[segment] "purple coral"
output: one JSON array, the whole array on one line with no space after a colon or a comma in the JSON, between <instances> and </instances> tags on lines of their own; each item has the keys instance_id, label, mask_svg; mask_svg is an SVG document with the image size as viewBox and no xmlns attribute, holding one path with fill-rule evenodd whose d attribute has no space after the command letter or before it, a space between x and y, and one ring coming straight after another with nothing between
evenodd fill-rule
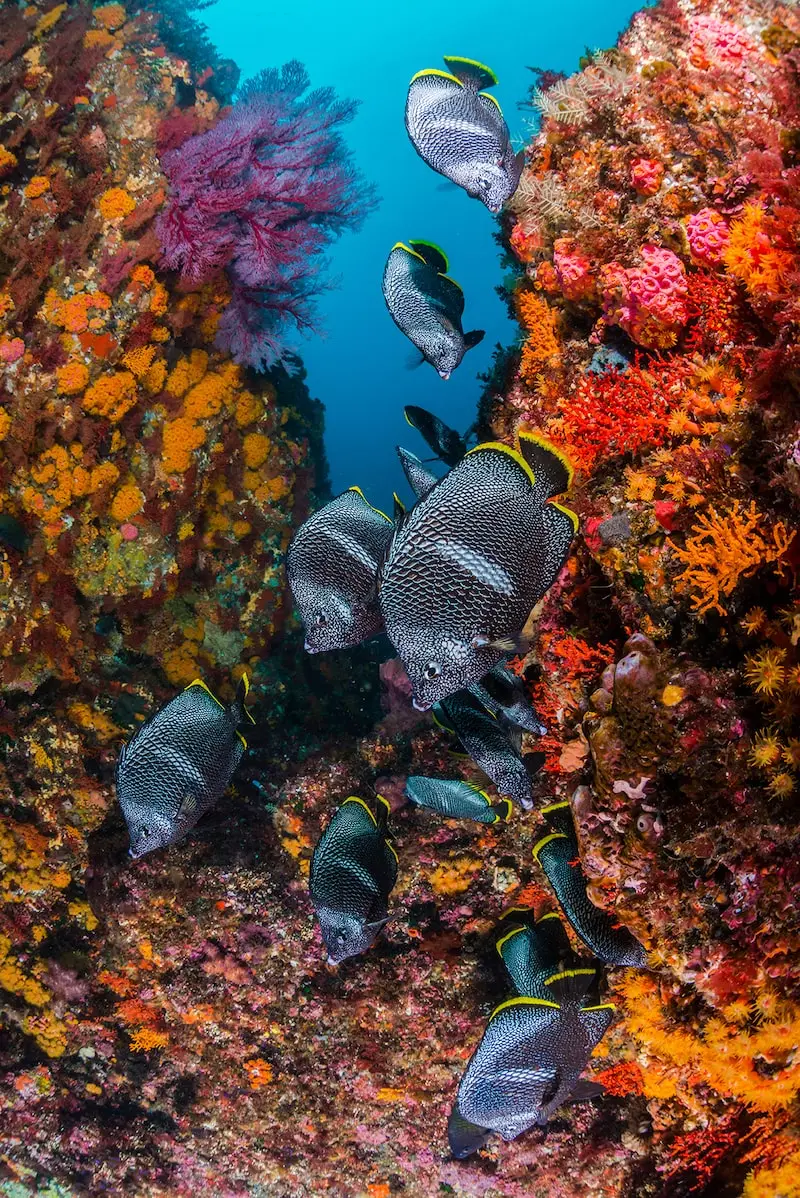
<instances>
[{"instance_id":1,"label":"purple coral","mask_svg":"<svg viewBox=\"0 0 800 1198\"><path fill-rule=\"evenodd\" d=\"M313 299L322 288L319 278L322 251L343 229L356 227L375 203L373 192L352 166L350 154L337 130L355 115L356 104L338 100L330 87L305 94L310 82L304 67L296 61L262 72L242 87L237 105L208 132L197 135L163 156L162 165L170 185L170 197L157 225L165 265L180 271L183 282L203 283L226 269L232 289L231 302L219 325L218 347L231 351L239 362L258 368L269 366L289 351L284 339L290 327L306 331L314 327Z\"/></svg>"}]
</instances>

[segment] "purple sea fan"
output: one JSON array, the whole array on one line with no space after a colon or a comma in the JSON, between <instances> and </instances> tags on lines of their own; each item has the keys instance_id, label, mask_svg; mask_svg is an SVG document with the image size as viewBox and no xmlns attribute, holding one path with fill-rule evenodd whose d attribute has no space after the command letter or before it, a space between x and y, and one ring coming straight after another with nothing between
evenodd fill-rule
<instances>
[{"instance_id":1,"label":"purple sea fan","mask_svg":"<svg viewBox=\"0 0 800 1198\"><path fill-rule=\"evenodd\" d=\"M304 67L295 61L262 72L242 87L236 106L209 131L191 138L178 149L165 154L161 163L170 184L170 196L157 226L165 266L180 271L182 281L199 285L225 269L231 282L232 300L219 325L217 344L244 364L265 368L290 351L284 339L291 327L305 332L314 328L313 298L325 287L319 278L323 251L342 230L356 227L376 203L373 191L355 170L338 128L352 119L358 106L352 102L338 100L330 87L305 94L310 82Z\"/></svg>"}]
</instances>

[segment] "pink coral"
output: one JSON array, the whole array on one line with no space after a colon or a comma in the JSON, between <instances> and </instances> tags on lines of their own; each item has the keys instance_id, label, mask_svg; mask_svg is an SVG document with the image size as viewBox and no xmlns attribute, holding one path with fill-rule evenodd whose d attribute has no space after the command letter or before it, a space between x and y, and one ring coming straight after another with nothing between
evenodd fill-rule
<instances>
[{"instance_id":1,"label":"pink coral","mask_svg":"<svg viewBox=\"0 0 800 1198\"><path fill-rule=\"evenodd\" d=\"M758 53L758 47L741 29L734 25L712 16L699 16L690 22L691 37L690 56L693 63L701 68L719 65L730 67L742 67L746 59Z\"/></svg>"},{"instance_id":2,"label":"pink coral","mask_svg":"<svg viewBox=\"0 0 800 1198\"><path fill-rule=\"evenodd\" d=\"M724 217L711 208L704 208L687 219L686 227L687 235L693 259L699 263L714 265L720 262L729 240L729 229Z\"/></svg>"},{"instance_id":3,"label":"pink coral","mask_svg":"<svg viewBox=\"0 0 800 1198\"><path fill-rule=\"evenodd\" d=\"M669 250L652 245L643 245L640 252L644 265L626 269L618 263L610 263L601 273L604 309L603 323L619 325L636 343L649 348L663 348L674 345L679 328L688 320L687 297L687 282L683 264L677 256Z\"/></svg>"},{"instance_id":4,"label":"pink coral","mask_svg":"<svg viewBox=\"0 0 800 1198\"><path fill-rule=\"evenodd\" d=\"M15 338L8 340L0 341L0 360L6 364L10 365L16 362L23 356L25 349L24 342L19 338Z\"/></svg>"},{"instance_id":5,"label":"pink coral","mask_svg":"<svg viewBox=\"0 0 800 1198\"><path fill-rule=\"evenodd\" d=\"M591 272L591 264L588 258L577 250L569 238L558 238L554 243L553 262L557 278L563 295L567 300L576 301L583 299L592 291L594 285Z\"/></svg>"},{"instance_id":6,"label":"pink coral","mask_svg":"<svg viewBox=\"0 0 800 1198\"><path fill-rule=\"evenodd\" d=\"M643 195L653 195L659 191L664 175L664 167L659 161L642 158L637 158L631 163L630 178L631 185L636 192Z\"/></svg>"}]
</instances>

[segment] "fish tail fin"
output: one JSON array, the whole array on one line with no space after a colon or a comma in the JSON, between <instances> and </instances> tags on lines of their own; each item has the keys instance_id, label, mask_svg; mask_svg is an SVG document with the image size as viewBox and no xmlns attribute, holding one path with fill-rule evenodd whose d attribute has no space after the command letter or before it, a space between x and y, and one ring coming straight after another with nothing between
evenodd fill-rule
<instances>
[{"instance_id":1,"label":"fish tail fin","mask_svg":"<svg viewBox=\"0 0 800 1198\"><path fill-rule=\"evenodd\" d=\"M388 824L388 818L391 813L391 806L388 800L379 793L376 797L376 819L377 825L381 830L386 831Z\"/></svg>"},{"instance_id":2,"label":"fish tail fin","mask_svg":"<svg viewBox=\"0 0 800 1198\"><path fill-rule=\"evenodd\" d=\"M495 813L497 817L497 821L508 822L512 816L513 810L513 804L509 798L504 798L492 804L492 809Z\"/></svg>"},{"instance_id":3,"label":"fish tail fin","mask_svg":"<svg viewBox=\"0 0 800 1198\"><path fill-rule=\"evenodd\" d=\"M446 275L449 268L449 261L444 251L437 244L422 240L409 240L408 244L414 251L420 257L440 274Z\"/></svg>"},{"instance_id":4,"label":"fish tail fin","mask_svg":"<svg viewBox=\"0 0 800 1198\"><path fill-rule=\"evenodd\" d=\"M601 1083L584 1079L580 1079L574 1086L567 1101L569 1104L590 1100L604 1095L606 1091L604 1086Z\"/></svg>"},{"instance_id":5,"label":"fish tail fin","mask_svg":"<svg viewBox=\"0 0 800 1198\"><path fill-rule=\"evenodd\" d=\"M523 430L519 432L520 451L533 472L536 480L536 485L542 488L546 499L564 492L570 487L574 474L574 470L567 456L540 434L529 430Z\"/></svg>"},{"instance_id":6,"label":"fish tail fin","mask_svg":"<svg viewBox=\"0 0 800 1198\"><path fill-rule=\"evenodd\" d=\"M545 807L539 811L544 816L550 830L564 835L572 839L576 839L574 819L569 801L565 800Z\"/></svg>"},{"instance_id":7,"label":"fish tail fin","mask_svg":"<svg viewBox=\"0 0 800 1198\"><path fill-rule=\"evenodd\" d=\"M444 56L444 61L449 72L457 78L464 86L477 91L494 86L498 83L497 76L488 66L470 58L458 56Z\"/></svg>"},{"instance_id":8,"label":"fish tail fin","mask_svg":"<svg viewBox=\"0 0 800 1198\"><path fill-rule=\"evenodd\" d=\"M544 981L544 985L554 1001L560 1005L573 1004L579 1004L596 979L596 970L592 968L576 968L564 970L553 975Z\"/></svg>"},{"instance_id":9,"label":"fish tail fin","mask_svg":"<svg viewBox=\"0 0 800 1198\"><path fill-rule=\"evenodd\" d=\"M464 334L464 341L466 350L473 348L479 344L485 338L485 330L476 329Z\"/></svg>"},{"instance_id":10,"label":"fish tail fin","mask_svg":"<svg viewBox=\"0 0 800 1198\"><path fill-rule=\"evenodd\" d=\"M246 705L245 701L250 689L250 683L246 672L244 672L241 677L237 686L232 705L232 708L237 717L237 722L241 722L245 719L254 725L256 722Z\"/></svg>"}]
</instances>

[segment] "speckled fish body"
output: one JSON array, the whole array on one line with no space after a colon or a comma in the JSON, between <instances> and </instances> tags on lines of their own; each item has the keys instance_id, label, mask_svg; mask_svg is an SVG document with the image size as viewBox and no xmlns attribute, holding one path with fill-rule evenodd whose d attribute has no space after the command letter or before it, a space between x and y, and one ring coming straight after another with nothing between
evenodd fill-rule
<instances>
[{"instance_id":1,"label":"speckled fish body","mask_svg":"<svg viewBox=\"0 0 800 1198\"><path fill-rule=\"evenodd\" d=\"M561 972L572 956L568 938L557 913L547 914L535 923L523 915L520 923L515 920L515 913L511 913L496 942L496 949L518 995L526 997L554 1000L546 985L547 980Z\"/></svg>"},{"instance_id":2,"label":"speckled fish body","mask_svg":"<svg viewBox=\"0 0 800 1198\"><path fill-rule=\"evenodd\" d=\"M569 802L561 802L542 809L551 831L534 846L534 856L542 867L566 917L576 933L601 960L609 964L642 968L646 966L647 960L644 948L628 929L617 924L609 914L592 903L587 892L588 881L579 859L579 846Z\"/></svg>"},{"instance_id":3,"label":"speckled fish body","mask_svg":"<svg viewBox=\"0 0 800 1198\"><path fill-rule=\"evenodd\" d=\"M397 445L396 450L407 481L417 499L424 497L438 481L438 476L427 468L417 455Z\"/></svg>"},{"instance_id":4,"label":"speckled fish body","mask_svg":"<svg viewBox=\"0 0 800 1198\"><path fill-rule=\"evenodd\" d=\"M406 782L405 793L415 803L434 811L447 818L471 820L486 824L492 824L510 818L511 804L509 800L495 801L477 786L462 780L431 778L420 776L409 776Z\"/></svg>"},{"instance_id":5,"label":"speckled fish body","mask_svg":"<svg viewBox=\"0 0 800 1198\"><path fill-rule=\"evenodd\" d=\"M447 379L460 363L465 353L482 339L483 333L477 330L465 335L462 326L464 297L460 286L447 275L447 259L438 248L418 240L406 244L399 242L392 248L385 266L382 285L385 302L394 322L443 379Z\"/></svg>"},{"instance_id":6,"label":"speckled fish body","mask_svg":"<svg viewBox=\"0 0 800 1198\"><path fill-rule=\"evenodd\" d=\"M471 685L468 689L488 711L495 715L501 714L511 723L538 736L545 736L547 729L541 722L529 696L521 680L501 662L479 682Z\"/></svg>"},{"instance_id":7,"label":"speckled fish body","mask_svg":"<svg viewBox=\"0 0 800 1198\"><path fill-rule=\"evenodd\" d=\"M525 810L533 806L531 782L528 771L517 746L512 739L510 727L488 711L470 692L465 690L441 702L438 709L443 717L440 722L455 733L469 756L492 781L500 793Z\"/></svg>"},{"instance_id":8,"label":"speckled fish body","mask_svg":"<svg viewBox=\"0 0 800 1198\"><path fill-rule=\"evenodd\" d=\"M314 653L354 646L382 631L382 618L378 607L377 576L381 561L389 546L394 527L389 517L368 503L360 489L354 487L339 495L307 519L294 536L287 553L287 575L292 594L305 628L307 651Z\"/></svg>"},{"instance_id":9,"label":"speckled fish body","mask_svg":"<svg viewBox=\"0 0 800 1198\"><path fill-rule=\"evenodd\" d=\"M523 164L522 154L515 155L511 145L509 132L500 107L492 95L482 89L492 86L498 81L490 69L472 60L453 56L444 58L447 70L425 69L414 76L409 87L405 115L406 128L416 150L427 164L484 203L493 213L497 213L518 187Z\"/></svg>"},{"instance_id":10,"label":"speckled fish body","mask_svg":"<svg viewBox=\"0 0 800 1198\"><path fill-rule=\"evenodd\" d=\"M215 698L202 681L196 680L138 729L131 741L122 748L116 765L116 793L130 832L130 856L137 857L179 841L219 799L227 788L247 745L238 727L249 717L244 704L248 680L242 678L233 703L226 707Z\"/></svg>"},{"instance_id":11,"label":"speckled fish body","mask_svg":"<svg viewBox=\"0 0 800 1198\"><path fill-rule=\"evenodd\" d=\"M472 450L416 504L394 536L379 578L380 605L386 630L410 678L415 706L424 709L481 679L507 655L509 639L519 636L533 607L555 579L567 555L578 519L566 509L548 500L569 486L570 472L559 454L533 437L522 436L519 451L497 443L485 443Z\"/></svg>"},{"instance_id":12,"label":"speckled fish body","mask_svg":"<svg viewBox=\"0 0 800 1198\"><path fill-rule=\"evenodd\" d=\"M408 424L419 432L433 453L450 467L455 466L467 452L467 445L464 439L437 416L416 405L407 405L404 409L404 416Z\"/></svg>"},{"instance_id":13,"label":"speckled fish body","mask_svg":"<svg viewBox=\"0 0 800 1198\"><path fill-rule=\"evenodd\" d=\"M593 1050L613 1019L613 1007L606 1003L582 1008L579 1001L571 1000L560 1003L548 999L518 997L501 1004L493 1013L479 1045L469 1063L459 1086L456 1105L460 1118L475 1127L497 1132L506 1140L512 1140L535 1125L544 1125L558 1108L571 1098L588 1097L597 1092L594 1087L581 1086L580 1078Z\"/></svg>"},{"instance_id":14,"label":"speckled fish body","mask_svg":"<svg viewBox=\"0 0 800 1198\"><path fill-rule=\"evenodd\" d=\"M310 892L331 964L337 964L348 957L362 953L372 945L388 917L388 899L397 879L397 856L387 837L386 824L388 804L379 797L377 818L363 800L352 795L337 810L315 848L310 870Z\"/></svg>"}]
</instances>

